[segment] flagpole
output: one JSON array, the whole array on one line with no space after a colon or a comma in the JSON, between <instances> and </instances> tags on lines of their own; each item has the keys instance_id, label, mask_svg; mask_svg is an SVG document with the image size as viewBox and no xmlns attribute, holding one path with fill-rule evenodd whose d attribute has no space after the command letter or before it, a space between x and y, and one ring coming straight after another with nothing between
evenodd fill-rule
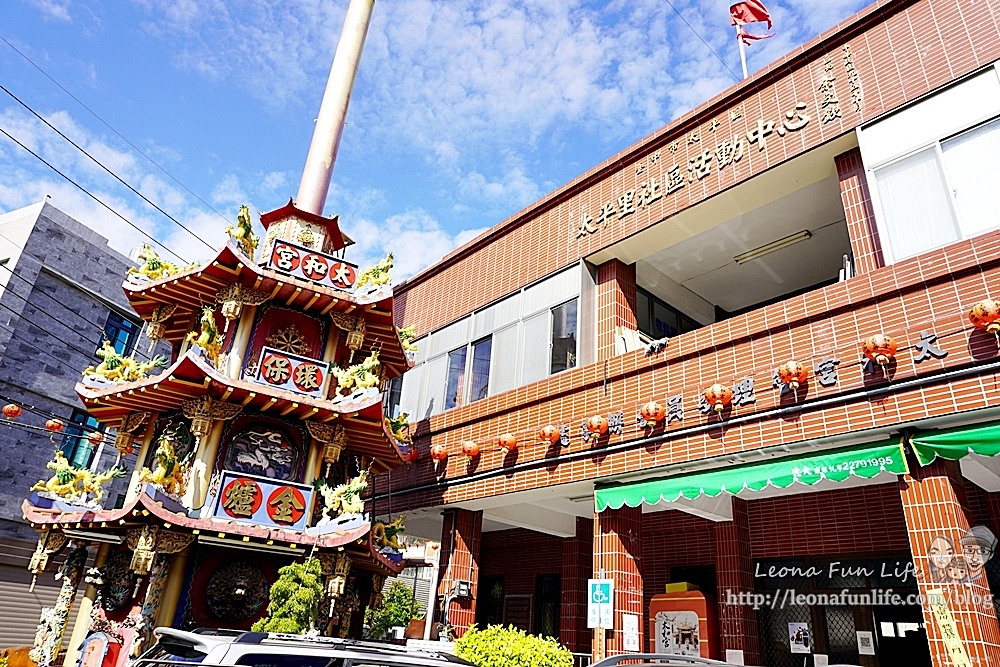
<instances>
[{"instance_id":1,"label":"flagpole","mask_svg":"<svg viewBox=\"0 0 1000 667\"><path fill-rule=\"evenodd\" d=\"M741 25L736 25L736 35L741 61L743 75L744 79L748 78L748 74L746 58L745 45L743 41L740 37L740 31Z\"/></svg>"}]
</instances>

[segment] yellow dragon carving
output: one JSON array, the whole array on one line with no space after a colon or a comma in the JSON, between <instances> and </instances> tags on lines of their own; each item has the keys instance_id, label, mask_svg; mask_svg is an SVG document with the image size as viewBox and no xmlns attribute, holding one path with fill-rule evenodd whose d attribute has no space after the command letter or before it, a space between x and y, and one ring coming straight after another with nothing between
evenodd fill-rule
<instances>
[{"instance_id":1,"label":"yellow dragon carving","mask_svg":"<svg viewBox=\"0 0 1000 667\"><path fill-rule=\"evenodd\" d=\"M393 266L394 256L390 253L385 258L375 265L361 272L358 276L355 286L356 290L366 286L370 286L374 289L389 283L391 280L390 271Z\"/></svg>"},{"instance_id":2,"label":"yellow dragon carving","mask_svg":"<svg viewBox=\"0 0 1000 667\"><path fill-rule=\"evenodd\" d=\"M221 352L221 342L215 321L213 308L205 307L199 320L200 326L200 332L191 331L187 336L186 340L193 345L197 345L203 349L213 365L218 365Z\"/></svg>"},{"instance_id":3,"label":"yellow dragon carving","mask_svg":"<svg viewBox=\"0 0 1000 667\"><path fill-rule=\"evenodd\" d=\"M137 362L133 356L124 356L118 353L110 341L106 339L96 354L104 360L97 366L90 366L82 372L84 377L98 377L112 383L121 383L137 381L146 378L153 369L166 366L166 358L160 354L147 362Z\"/></svg>"},{"instance_id":4,"label":"yellow dragon carving","mask_svg":"<svg viewBox=\"0 0 1000 667\"><path fill-rule=\"evenodd\" d=\"M336 366L331 367L331 371L336 377L338 381L338 390L361 389L366 389L378 386L380 379L380 373L379 350L375 349L371 351L370 355L360 363L350 366L346 369L342 369Z\"/></svg>"},{"instance_id":5,"label":"yellow dragon carving","mask_svg":"<svg viewBox=\"0 0 1000 667\"><path fill-rule=\"evenodd\" d=\"M238 222L236 226L230 225L224 230L234 242L235 241L246 255L252 258L259 244L259 238L253 232L252 224L248 207L242 204L239 209Z\"/></svg>"}]
</instances>

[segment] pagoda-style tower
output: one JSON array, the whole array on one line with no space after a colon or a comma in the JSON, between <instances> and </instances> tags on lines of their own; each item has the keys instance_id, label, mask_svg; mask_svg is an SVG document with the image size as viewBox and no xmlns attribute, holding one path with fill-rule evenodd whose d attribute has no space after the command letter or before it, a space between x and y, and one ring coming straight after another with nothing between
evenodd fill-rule
<instances>
[{"instance_id":1,"label":"pagoda-style tower","mask_svg":"<svg viewBox=\"0 0 1000 667\"><path fill-rule=\"evenodd\" d=\"M49 556L71 544L75 550L64 567L64 597L43 615L34 655L42 667L52 664L62 636L72 628L71 650L89 636L86 651L108 651L104 664L117 664L142 648L155 626L246 628L266 614L269 589L282 565L309 556L320 560L326 585L320 631L340 636L359 635L364 607L378 599L384 579L403 569L394 536L401 524L372 526L372 508L361 499L369 478L402 464L407 442L383 419L382 387L408 369L410 364L392 314L391 257L363 273L343 258L351 240L340 231L338 218L321 215L347 106L372 7L372 0L352 0L296 201L260 216L267 235L259 244L244 206L227 242L214 256L194 267L175 267L144 247L141 267L131 270L123 287L151 340L170 343L173 359L139 364L106 345L104 362L86 371L76 390L93 417L117 431L116 445L123 454L138 450L138 462L123 508L107 510L91 500L101 483L57 459L50 466L56 473L24 502L24 515L41 534L31 570L43 572ZM87 574L88 592L72 619L68 614L90 549L97 548L96 568Z\"/></svg>"}]
</instances>

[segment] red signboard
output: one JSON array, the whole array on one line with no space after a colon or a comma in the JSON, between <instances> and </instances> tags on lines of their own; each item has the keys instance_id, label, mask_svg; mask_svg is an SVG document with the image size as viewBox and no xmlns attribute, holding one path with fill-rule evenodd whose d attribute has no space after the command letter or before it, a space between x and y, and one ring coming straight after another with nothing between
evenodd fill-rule
<instances>
[{"instance_id":1,"label":"red signboard","mask_svg":"<svg viewBox=\"0 0 1000 667\"><path fill-rule=\"evenodd\" d=\"M210 500L214 518L299 531L306 529L309 509L313 501L314 490L312 486L229 471L224 471L220 486L222 490Z\"/></svg>"},{"instance_id":2,"label":"red signboard","mask_svg":"<svg viewBox=\"0 0 1000 667\"><path fill-rule=\"evenodd\" d=\"M255 381L261 384L291 391L322 399L325 393L326 385L329 378L329 363L267 347L262 348Z\"/></svg>"},{"instance_id":3,"label":"red signboard","mask_svg":"<svg viewBox=\"0 0 1000 667\"><path fill-rule=\"evenodd\" d=\"M280 272L341 290L351 290L357 279L357 266L330 255L302 247L283 240L276 240L268 260L268 266Z\"/></svg>"},{"instance_id":4,"label":"red signboard","mask_svg":"<svg viewBox=\"0 0 1000 667\"><path fill-rule=\"evenodd\" d=\"M261 506L263 493L256 481L243 477L230 480L223 489L221 499L221 507L226 514L235 519L247 519L253 516Z\"/></svg>"},{"instance_id":5,"label":"red signboard","mask_svg":"<svg viewBox=\"0 0 1000 667\"><path fill-rule=\"evenodd\" d=\"M305 498L299 489L289 486L279 486L268 497L266 510L269 517L277 524L290 525L297 523L304 513L307 506Z\"/></svg>"}]
</instances>

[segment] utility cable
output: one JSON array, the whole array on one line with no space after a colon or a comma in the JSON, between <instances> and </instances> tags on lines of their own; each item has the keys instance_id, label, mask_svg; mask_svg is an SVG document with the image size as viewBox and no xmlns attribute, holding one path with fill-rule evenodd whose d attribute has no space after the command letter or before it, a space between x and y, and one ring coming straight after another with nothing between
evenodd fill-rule
<instances>
[{"instance_id":1,"label":"utility cable","mask_svg":"<svg viewBox=\"0 0 1000 667\"><path fill-rule=\"evenodd\" d=\"M25 109L68 142L128 189L185 231L198 240L211 250L216 250L210 244L188 227L175 218L149 199L138 190L115 173L37 112L1 84L0 89L13 99Z\"/></svg>"},{"instance_id":2,"label":"utility cable","mask_svg":"<svg viewBox=\"0 0 1000 667\"><path fill-rule=\"evenodd\" d=\"M44 310L36 310L73 333L80 336L84 341L94 344L96 349L103 343L105 329L89 320L42 290L33 290L47 298L67 312L73 314L83 322L88 329L94 328L103 335L96 341L81 334L79 330L67 324ZM6 270L12 277L16 278L30 288L34 289L34 284L30 281L14 272L7 264L0 264L0 269ZM27 298L20 295L8 283L8 287L5 291L28 305L38 305L29 303ZM19 253L41 262L45 266L44 261L26 252ZM153 358L136 349L136 354L147 360ZM0 234L0 238L10 241L5 235ZM22 313L19 318L25 317Z\"/></svg>"},{"instance_id":3,"label":"utility cable","mask_svg":"<svg viewBox=\"0 0 1000 667\"><path fill-rule=\"evenodd\" d=\"M4 36L0 35L1 40L50 81L75 101L136 152L141 155L175 183L213 212L228 223L232 222L228 218L195 193L113 127L99 115L10 42Z\"/></svg>"},{"instance_id":4,"label":"utility cable","mask_svg":"<svg viewBox=\"0 0 1000 667\"><path fill-rule=\"evenodd\" d=\"M114 209L39 155L26 146L10 134L0 126L0 132L73 185L110 212L119 218L131 227L166 251L175 256L181 263L189 263L184 258L151 235L147 232L136 225L123 216Z\"/></svg>"},{"instance_id":5,"label":"utility cable","mask_svg":"<svg viewBox=\"0 0 1000 667\"><path fill-rule=\"evenodd\" d=\"M671 2L670 0L665 0L668 5L708 49L723 65L734 77L738 81L744 80L736 74L711 46L677 9Z\"/></svg>"}]
</instances>

